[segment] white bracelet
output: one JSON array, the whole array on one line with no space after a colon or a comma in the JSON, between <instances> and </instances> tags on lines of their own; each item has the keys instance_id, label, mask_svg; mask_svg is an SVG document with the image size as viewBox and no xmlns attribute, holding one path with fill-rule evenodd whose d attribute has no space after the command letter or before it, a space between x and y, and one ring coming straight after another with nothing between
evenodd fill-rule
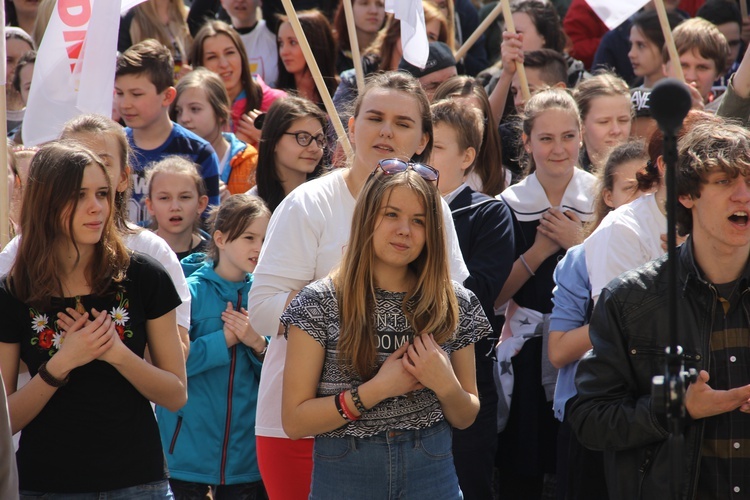
<instances>
[{"instance_id":1,"label":"white bracelet","mask_svg":"<svg viewBox=\"0 0 750 500\"><path fill-rule=\"evenodd\" d=\"M535 274L531 269L527 262L526 262L525 258L523 254L521 254L519 258L521 262L531 277L535 276Z\"/></svg>"}]
</instances>

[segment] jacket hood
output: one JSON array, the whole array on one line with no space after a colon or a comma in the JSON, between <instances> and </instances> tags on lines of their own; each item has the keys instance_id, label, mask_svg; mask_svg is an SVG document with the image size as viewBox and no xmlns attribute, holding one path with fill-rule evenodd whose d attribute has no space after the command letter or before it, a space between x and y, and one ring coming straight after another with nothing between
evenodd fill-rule
<instances>
[{"instance_id":1,"label":"jacket hood","mask_svg":"<svg viewBox=\"0 0 750 500\"><path fill-rule=\"evenodd\" d=\"M252 283L253 275L248 273L242 282L232 282L225 279L218 275L214 269L214 264L212 260L206 260L203 264L190 275L189 281L195 279L199 279L203 280L211 286L215 290L216 294L236 306L238 292L242 293L245 299ZM199 254L194 254L183 260L184 261L191 257Z\"/></svg>"}]
</instances>

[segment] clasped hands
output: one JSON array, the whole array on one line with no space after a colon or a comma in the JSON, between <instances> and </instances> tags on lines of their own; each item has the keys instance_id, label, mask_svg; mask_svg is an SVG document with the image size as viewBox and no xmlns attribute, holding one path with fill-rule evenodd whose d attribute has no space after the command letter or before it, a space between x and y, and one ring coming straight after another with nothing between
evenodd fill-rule
<instances>
[{"instance_id":1,"label":"clasped hands","mask_svg":"<svg viewBox=\"0 0 750 500\"><path fill-rule=\"evenodd\" d=\"M388 357L380 368L373 380L378 382L388 389L387 397L396 397L423 388L429 388L440 397L441 391L445 391L458 383L448 355L434 339L432 334L416 335L412 343L405 343Z\"/></svg>"}]
</instances>

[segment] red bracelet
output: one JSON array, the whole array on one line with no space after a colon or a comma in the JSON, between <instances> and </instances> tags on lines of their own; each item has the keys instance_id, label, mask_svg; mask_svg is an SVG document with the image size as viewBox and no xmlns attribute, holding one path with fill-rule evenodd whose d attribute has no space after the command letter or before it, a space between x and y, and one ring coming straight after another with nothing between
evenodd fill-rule
<instances>
[{"instance_id":1,"label":"red bracelet","mask_svg":"<svg viewBox=\"0 0 750 500\"><path fill-rule=\"evenodd\" d=\"M360 417L355 416L352 412L348 407L346 403L345 396L345 390L338 394L339 400L342 410L346 416L347 420L354 421L358 420Z\"/></svg>"}]
</instances>

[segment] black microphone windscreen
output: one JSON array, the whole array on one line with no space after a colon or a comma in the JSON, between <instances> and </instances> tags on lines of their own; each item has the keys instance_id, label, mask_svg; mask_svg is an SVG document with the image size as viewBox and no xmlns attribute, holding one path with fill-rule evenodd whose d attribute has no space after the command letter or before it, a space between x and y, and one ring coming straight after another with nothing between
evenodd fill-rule
<instances>
[{"instance_id":1,"label":"black microphone windscreen","mask_svg":"<svg viewBox=\"0 0 750 500\"><path fill-rule=\"evenodd\" d=\"M649 101L652 116L657 122L661 130L666 134L676 134L683 122L692 105L692 99L687 85L679 80L672 78L666 78L661 80L653 87Z\"/></svg>"}]
</instances>

